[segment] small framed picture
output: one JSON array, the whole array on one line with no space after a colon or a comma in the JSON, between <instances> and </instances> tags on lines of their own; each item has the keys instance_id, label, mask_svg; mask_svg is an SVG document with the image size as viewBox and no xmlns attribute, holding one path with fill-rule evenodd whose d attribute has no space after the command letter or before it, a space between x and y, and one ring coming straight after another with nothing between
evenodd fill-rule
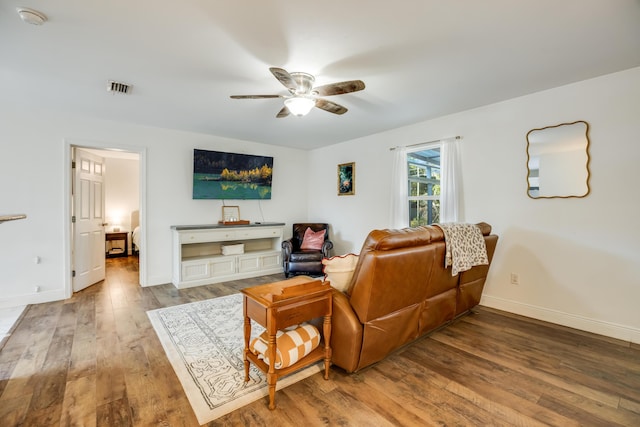
<instances>
[{"instance_id":1,"label":"small framed picture","mask_svg":"<svg viewBox=\"0 0 640 427\"><path fill-rule=\"evenodd\" d=\"M337 174L338 184L337 184L339 196L348 195L355 195L355 162L348 163L339 164L337 170Z\"/></svg>"},{"instance_id":2,"label":"small framed picture","mask_svg":"<svg viewBox=\"0 0 640 427\"><path fill-rule=\"evenodd\" d=\"M240 215L239 206L223 206L222 209L223 222L236 222L240 221Z\"/></svg>"}]
</instances>

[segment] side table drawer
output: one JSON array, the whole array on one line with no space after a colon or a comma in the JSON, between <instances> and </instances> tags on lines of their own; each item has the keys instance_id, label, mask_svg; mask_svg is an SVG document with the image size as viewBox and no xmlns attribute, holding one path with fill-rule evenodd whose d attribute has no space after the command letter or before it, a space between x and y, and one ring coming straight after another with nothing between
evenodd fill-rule
<instances>
[{"instance_id":1,"label":"side table drawer","mask_svg":"<svg viewBox=\"0 0 640 427\"><path fill-rule=\"evenodd\" d=\"M184 244L203 243L221 241L225 241L232 240L236 238L236 232L233 230L213 230L199 231L195 231L187 232L179 234L180 243Z\"/></svg>"},{"instance_id":2,"label":"side table drawer","mask_svg":"<svg viewBox=\"0 0 640 427\"><path fill-rule=\"evenodd\" d=\"M282 233L282 228L276 228L263 227L259 228L255 228L240 230L237 231L238 238L249 239L270 238L277 237L281 237Z\"/></svg>"},{"instance_id":3,"label":"side table drawer","mask_svg":"<svg viewBox=\"0 0 640 427\"><path fill-rule=\"evenodd\" d=\"M245 298L244 302L246 305L246 311L245 315L249 318L255 321L260 325L266 328L267 322L267 311L266 307L265 307L254 300L249 298Z\"/></svg>"},{"instance_id":4,"label":"side table drawer","mask_svg":"<svg viewBox=\"0 0 640 427\"><path fill-rule=\"evenodd\" d=\"M298 305L284 307L278 310L275 314L276 324L278 325L278 329L283 329L289 326L295 325L311 319L324 316L327 313L331 311L330 303L330 299L326 297L324 297L310 301L306 301Z\"/></svg>"}]
</instances>

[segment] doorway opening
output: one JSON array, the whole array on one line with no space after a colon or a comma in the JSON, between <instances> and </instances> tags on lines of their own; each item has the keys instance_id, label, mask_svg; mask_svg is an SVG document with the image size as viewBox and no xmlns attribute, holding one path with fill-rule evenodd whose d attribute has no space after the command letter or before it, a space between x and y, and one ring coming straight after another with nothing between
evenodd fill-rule
<instances>
[{"instance_id":1,"label":"doorway opening","mask_svg":"<svg viewBox=\"0 0 640 427\"><path fill-rule=\"evenodd\" d=\"M102 265L102 277L94 283L99 283L103 279L109 267L126 263L138 269L138 282L143 286L146 278L144 242L145 228L144 214L145 208L144 190L145 186L145 149L112 148L88 144L80 144L68 143L67 150L69 157L68 190L70 218L72 219L67 233L68 239L69 274L65 293L70 297L72 293L92 284L96 277L83 282L81 274L84 270L99 270ZM84 159L95 159L96 169L102 172L102 182L84 181L78 178L78 168L91 167L91 163ZM82 216L93 218L93 233L87 233L88 237L80 236L78 232L83 227ZM82 161L77 153L82 153Z\"/></svg>"}]
</instances>

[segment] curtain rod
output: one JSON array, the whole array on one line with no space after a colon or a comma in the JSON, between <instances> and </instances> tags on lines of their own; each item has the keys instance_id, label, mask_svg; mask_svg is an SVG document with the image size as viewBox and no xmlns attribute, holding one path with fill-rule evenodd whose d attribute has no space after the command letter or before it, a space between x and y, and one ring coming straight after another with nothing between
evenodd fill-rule
<instances>
[{"instance_id":1,"label":"curtain rod","mask_svg":"<svg viewBox=\"0 0 640 427\"><path fill-rule=\"evenodd\" d=\"M443 138L441 139L440 139L424 142L413 144L403 146L399 146L391 147L390 150L392 151L399 148L406 148L423 145L433 143L440 142L446 139L451 139L449 138ZM463 138L460 136L459 136L452 137L457 140Z\"/></svg>"}]
</instances>

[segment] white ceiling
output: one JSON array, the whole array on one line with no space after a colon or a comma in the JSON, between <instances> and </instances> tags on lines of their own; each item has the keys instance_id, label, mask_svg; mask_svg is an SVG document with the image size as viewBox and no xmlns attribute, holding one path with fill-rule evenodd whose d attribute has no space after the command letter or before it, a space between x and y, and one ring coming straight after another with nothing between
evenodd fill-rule
<instances>
[{"instance_id":1,"label":"white ceiling","mask_svg":"<svg viewBox=\"0 0 640 427\"><path fill-rule=\"evenodd\" d=\"M83 0L1 0L0 5L0 96L4 102L28 108L41 107L115 120L307 149L325 146L444 115L640 65L640 0L351 0L298 1L276 0L173 0ZM233 94L286 94L286 90L267 70L272 66L315 74L317 85L360 78L367 85L364 91L329 98L350 109L342 117L315 108L307 117L274 118L282 106L282 99L231 100ZM37 9L50 18L42 27L21 22L15 9L20 6ZM108 79L133 84L131 95L114 95L106 92Z\"/></svg>"}]
</instances>

